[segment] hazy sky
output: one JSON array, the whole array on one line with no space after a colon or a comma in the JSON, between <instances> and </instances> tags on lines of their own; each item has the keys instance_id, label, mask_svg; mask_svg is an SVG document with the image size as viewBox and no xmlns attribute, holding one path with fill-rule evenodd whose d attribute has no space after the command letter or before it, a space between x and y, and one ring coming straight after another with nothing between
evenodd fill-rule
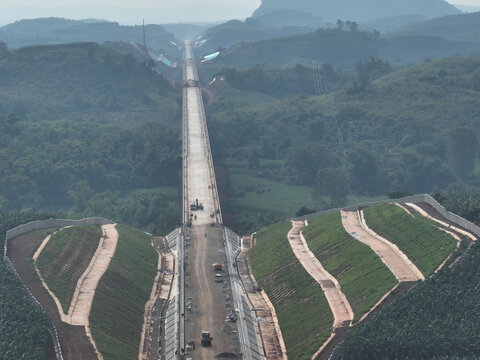
<instances>
[{"instance_id":1,"label":"hazy sky","mask_svg":"<svg viewBox=\"0 0 480 360\"><path fill-rule=\"evenodd\" d=\"M134 0L44 0L40 1L36 0L0 0L0 25L12 22L21 19L53 16L76 19L89 18L100 18L119 22L125 24L140 24L144 18L147 23L217 21L235 18L240 19L248 17L259 5L262 0ZM480 7L480 0L448 0L453 4L469 5Z\"/></svg>"}]
</instances>

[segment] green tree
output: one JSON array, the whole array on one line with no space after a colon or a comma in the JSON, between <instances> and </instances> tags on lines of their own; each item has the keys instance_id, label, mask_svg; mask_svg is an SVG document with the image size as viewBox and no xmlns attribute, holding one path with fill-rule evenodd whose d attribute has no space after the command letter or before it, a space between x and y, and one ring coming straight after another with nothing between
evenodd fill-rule
<instances>
[{"instance_id":1,"label":"green tree","mask_svg":"<svg viewBox=\"0 0 480 360\"><path fill-rule=\"evenodd\" d=\"M76 184L75 188L68 192L69 197L73 200L75 211L80 213L84 211L88 203L91 199L95 193L90 187L88 181L81 181Z\"/></svg>"},{"instance_id":2,"label":"green tree","mask_svg":"<svg viewBox=\"0 0 480 360\"><path fill-rule=\"evenodd\" d=\"M344 170L340 168L323 168L318 171L317 178L317 182L314 192L318 198L320 194L321 195L325 195L330 197L331 206L340 206L345 204L348 191L349 180L348 176Z\"/></svg>"},{"instance_id":3,"label":"green tree","mask_svg":"<svg viewBox=\"0 0 480 360\"><path fill-rule=\"evenodd\" d=\"M474 160L478 151L479 143L473 128L461 127L451 131L449 138L449 147L451 158L453 168L457 171L457 176L463 179L468 178L473 173L474 167Z\"/></svg>"}]
</instances>

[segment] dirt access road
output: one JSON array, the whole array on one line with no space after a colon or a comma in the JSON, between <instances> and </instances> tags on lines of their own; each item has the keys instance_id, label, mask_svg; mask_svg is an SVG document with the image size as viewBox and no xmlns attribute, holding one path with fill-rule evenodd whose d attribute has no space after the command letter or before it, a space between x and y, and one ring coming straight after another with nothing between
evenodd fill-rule
<instances>
[{"instance_id":1,"label":"dirt access road","mask_svg":"<svg viewBox=\"0 0 480 360\"><path fill-rule=\"evenodd\" d=\"M305 221L292 221L292 228L288 234L288 239L294 253L297 258L305 269L320 285L324 292L334 317L334 322L333 326L337 328L349 326L354 317L354 314L348 301L343 293L337 280L325 270L319 261L309 249L307 244L300 232L305 225Z\"/></svg>"},{"instance_id":2,"label":"dirt access road","mask_svg":"<svg viewBox=\"0 0 480 360\"><path fill-rule=\"evenodd\" d=\"M228 275L224 265L223 282L215 282L215 274L212 268L212 264L217 263L227 264L222 229L218 223L213 228L210 224L216 220L215 193L216 186L209 160L211 156L207 135L206 123L204 115L202 95L199 87L188 87L185 92L186 114L184 121L184 131L187 136L184 156L185 166L184 180L187 187L184 191L187 206L197 201L203 205L203 210L192 211L192 226L186 230L185 255L185 298L187 304L191 303L191 310L186 309L185 318L185 342L195 341L195 349L188 350L187 357L194 359L210 359L226 357L231 358L241 358L236 323L225 323L225 318L229 309L233 309L233 302ZM185 75L187 80L197 80L196 69L190 45L186 44L185 55ZM209 330L213 338L213 344L210 348L200 346L202 330Z\"/></svg>"},{"instance_id":3,"label":"dirt access road","mask_svg":"<svg viewBox=\"0 0 480 360\"><path fill-rule=\"evenodd\" d=\"M45 289L37 276L33 267L29 262L45 238L41 232L36 232L23 235L9 241L8 255L22 279L32 293L42 305L57 329L63 353L64 359L73 360L90 360L97 359L96 353L85 332L85 326L74 326L64 323L60 317L57 306L52 298Z\"/></svg>"},{"instance_id":4,"label":"dirt access road","mask_svg":"<svg viewBox=\"0 0 480 360\"><path fill-rule=\"evenodd\" d=\"M342 223L346 231L352 236L361 242L369 246L381 259L387 266L397 279L402 282L424 280L424 277L418 269L407 257L404 253L399 250L397 246L376 234L371 230L367 228L362 218L359 218L357 211L341 211Z\"/></svg>"}]
</instances>

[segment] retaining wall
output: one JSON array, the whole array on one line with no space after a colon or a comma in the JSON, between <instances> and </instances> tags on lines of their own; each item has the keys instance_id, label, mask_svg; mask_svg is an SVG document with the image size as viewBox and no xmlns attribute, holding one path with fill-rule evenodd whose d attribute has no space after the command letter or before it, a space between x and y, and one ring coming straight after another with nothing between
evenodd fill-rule
<instances>
[{"instance_id":1,"label":"retaining wall","mask_svg":"<svg viewBox=\"0 0 480 360\"><path fill-rule=\"evenodd\" d=\"M465 219L447 210L428 194L421 194L419 195L410 196L397 199L391 199L364 203L348 206L342 209L339 208L318 212L294 219L299 221L308 220L313 218L342 210L349 211L355 211L369 207L395 202L403 204L408 203L412 203L416 204L421 203L426 203L430 205L446 219L452 222L478 236L480 236L480 227Z\"/></svg>"}]
</instances>

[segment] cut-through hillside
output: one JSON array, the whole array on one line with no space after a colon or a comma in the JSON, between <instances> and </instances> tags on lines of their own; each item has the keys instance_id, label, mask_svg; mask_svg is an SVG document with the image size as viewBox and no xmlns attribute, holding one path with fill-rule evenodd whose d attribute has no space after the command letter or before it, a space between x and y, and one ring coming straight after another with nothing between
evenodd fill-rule
<instances>
[{"instance_id":1,"label":"cut-through hillside","mask_svg":"<svg viewBox=\"0 0 480 360\"><path fill-rule=\"evenodd\" d=\"M60 301L64 313L67 314L79 279L87 268L97 248L102 232L100 226L81 226L64 228L53 234L36 261L36 265L41 275L50 289Z\"/></svg>"},{"instance_id":2,"label":"cut-through hillside","mask_svg":"<svg viewBox=\"0 0 480 360\"><path fill-rule=\"evenodd\" d=\"M434 222L425 218L416 212L412 212L413 217L401 208L393 204L387 204L379 206L371 207L364 210L364 214L367 225L379 235L387 239L399 247L400 250L418 267L425 277L430 276L455 249L457 245L457 241L450 235L438 229Z\"/></svg>"},{"instance_id":3,"label":"cut-through hillside","mask_svg":"<svg viewBox=\"0 0 480 360\"><path fill-rule=\"evenodd\" d=\"M392 273L372 250L366 245L350 236L343 228L339 211L309 221L309 226L303 229L303 233L310 249L328 272L337 279L354 312L354 321L358 320L374 306L386 293L394 287L397 281Z\"/></svg>"},{"instance_id":4,"label":"cut-through hillside","mask_svg":"<svg viewBox=\"0 0 480 360\"><path fill-rule=\"evenodd\" d=\"M105 360L129 360L137 358L140 344L144 315L145 304L150 296L157 270L158 254L151 244L148 236L142 231L123 225L117 225L116 228L119 234L116 250L108 268L99 283L95 294L89 319L90 329L98 349Z\"/></svg>"},{"instance_id":5,"label":"cut-through hillside","mask_svg":"<svg viewBox=\"0 0 480 360\"><path fill-rule=\"evenodd\" d=\"M249 253L252 270L259 285L264 288L275 308L289 358L302 360L310 358L330 335L333 322L333 317L327 301L320 286L306 271L296 258L288 242L287 235L292 226L288 221L263 229L256 234L256 245Z\"/></svg>"}]
</instances>

